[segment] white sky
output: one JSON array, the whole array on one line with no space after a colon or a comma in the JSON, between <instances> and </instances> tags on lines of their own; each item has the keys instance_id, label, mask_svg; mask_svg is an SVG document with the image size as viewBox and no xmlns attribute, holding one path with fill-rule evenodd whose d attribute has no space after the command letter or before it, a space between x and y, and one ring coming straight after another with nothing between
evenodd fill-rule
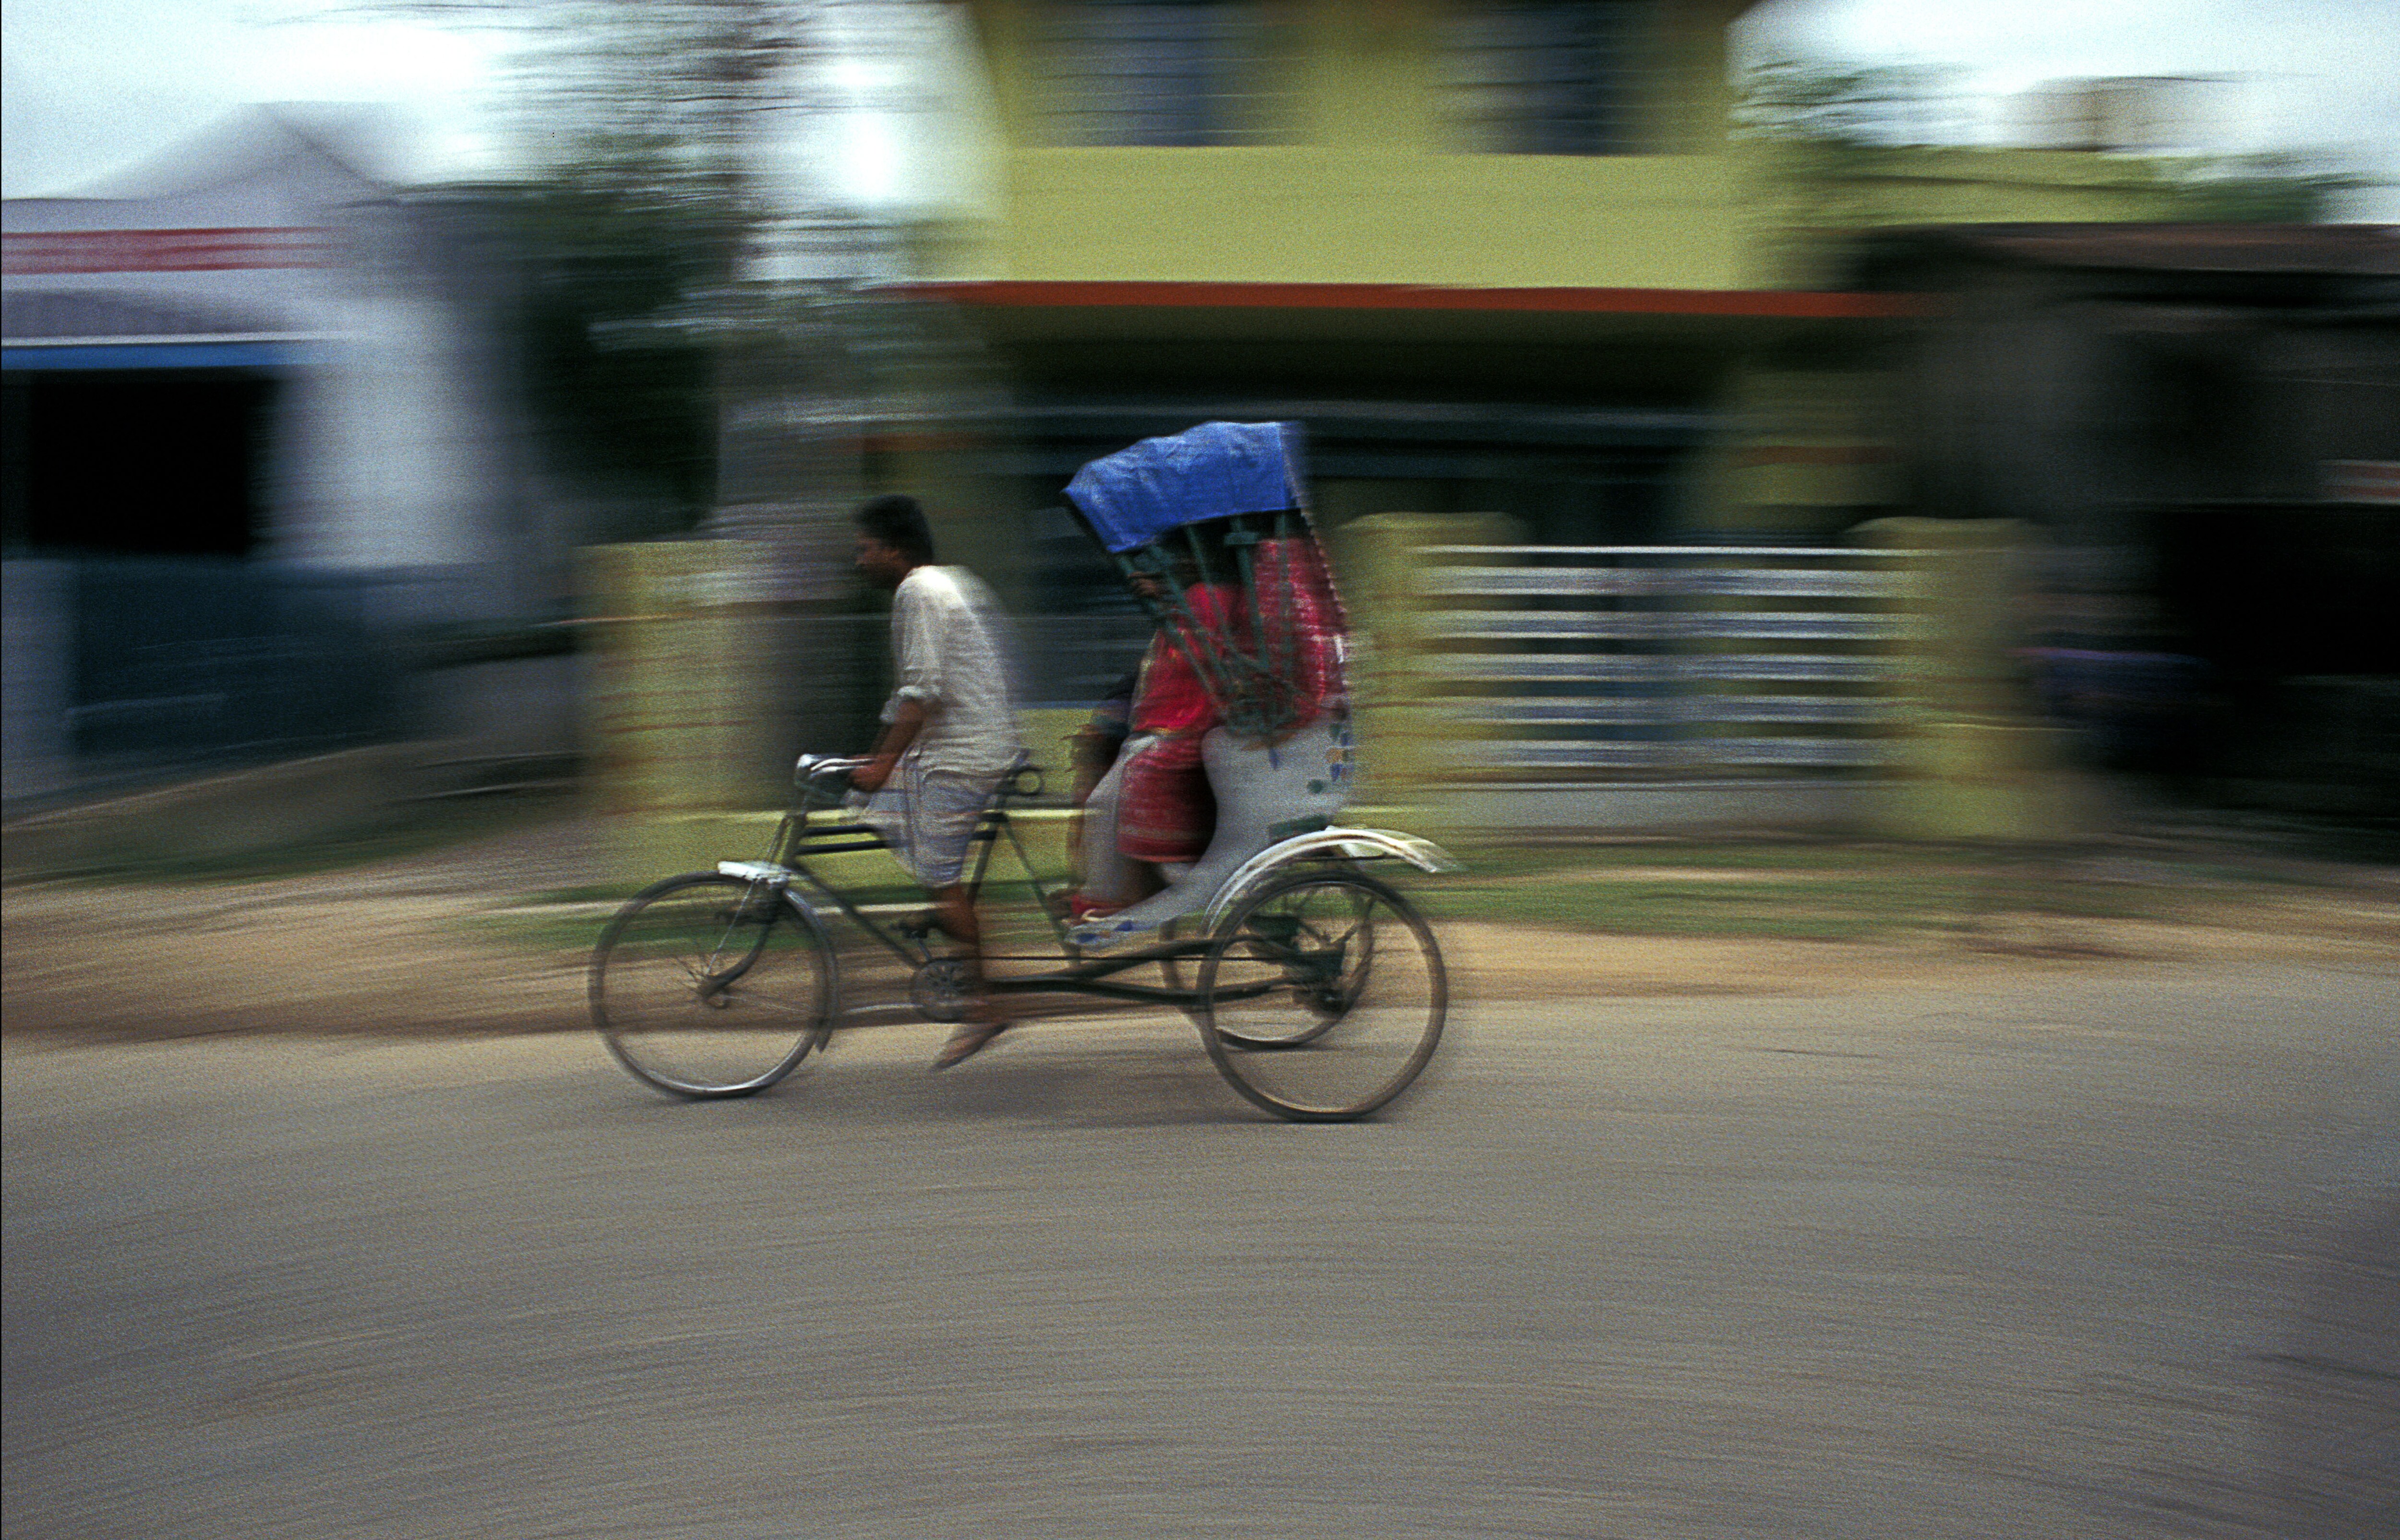
<instances>
[{"instance_id":1,"label":"white sky","mask_svg":"<svg viewBox=\"0 0 2400 1540\"><path fill-rule=\"evenodd\" d=\"M422 175L470 157L480 149L473 103L496 78L498 37L346 18L312 20L334 10L320 0L12 0L0 9L0 180L9 197L55 195L156 153L242 103L284 101L387 102L403 104L428 129L406 151L406 171Z\"/></svg>"},{"instance_id":2,"label":"white sky","mask_svg":"<svg viewBox=\"0 0 2400 1540\"><path fill-rule=\"evenodd\" d=\"M334 0L7 0L0 15L0 178L7 197L60 194L164 148L241 102L284 101L388 102L404 108L418 129L396 152L400 175L429 177L494 169L498 146L481 106L499 86L503 36L359 17ZM1798 45L1833 57L1957 66L1970 97L1994 99L2046 79L2080 75L2201 75L2230 77L2217 149L2330 148L2365 171L2400 184L2400 0L1766 0L1737 29L1737 48L1752 54ZM871 121L848 128L851 192L870 198L906 181L906 137ZM2359 198L2351 217L2400 220L2400 185L2387 185Z\"/></svg>"},{"instance_id":3,"label":"white sky","mask_svg":"<svg viewBox=\"0 0 2400 1540\"><path fill-rule=\"evenodd\" d=\"M2222 123L2209 148L2226 153L2278 149L2331 151L2364 174L2400 184L2400 0L1764 0L1735 29L1738 58L1796 48L1826 56L1959 68L1959 87L1974 104L1988 107L2044 80L2094 76L2153 75L2216 77L2225 82L2213 95ZM2400 186L2387 185L2358 196L2351 218L2400 221Z\"/></svg>"}]
</instances>

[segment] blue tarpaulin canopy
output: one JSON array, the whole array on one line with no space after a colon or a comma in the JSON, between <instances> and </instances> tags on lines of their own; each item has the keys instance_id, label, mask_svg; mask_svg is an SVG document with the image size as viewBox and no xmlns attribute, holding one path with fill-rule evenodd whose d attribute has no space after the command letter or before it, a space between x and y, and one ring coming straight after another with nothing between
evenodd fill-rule
<instances>
[{"instance_id":1,"label":"blue tarpaulin canopy","mask_svg":"<svg viewBox=\"0 0 2400 1540\"><path fill-rule=\"evenodd\" d=\"M1085 464L1068 485L1067 495L1086 518L1105 548L1112 553L1123 553L1183 525L1216 518L1302 507L1301 429L1298 424L1207 422L1173 436L1146 439L1124 450Z\"/></svg>"}]
</instances>

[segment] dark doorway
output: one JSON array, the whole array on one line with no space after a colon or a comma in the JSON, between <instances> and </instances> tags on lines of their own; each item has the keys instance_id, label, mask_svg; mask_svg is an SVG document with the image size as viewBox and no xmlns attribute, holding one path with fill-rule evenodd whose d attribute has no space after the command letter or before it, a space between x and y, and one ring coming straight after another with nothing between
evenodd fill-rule
<instances>
[{"instance_id":1,"label":"dark doorway","mask_svg":"<svg viewBox=\"0 0 2400 1540\"><path fill-rule=\"evenodd\" d=\"M15 552L138 555L246 556L265 535L270 431L277 383L269 377L234 371L91 372L11 372L6 381L7 460L6 545Z\"/></svg>"}]
</instances>

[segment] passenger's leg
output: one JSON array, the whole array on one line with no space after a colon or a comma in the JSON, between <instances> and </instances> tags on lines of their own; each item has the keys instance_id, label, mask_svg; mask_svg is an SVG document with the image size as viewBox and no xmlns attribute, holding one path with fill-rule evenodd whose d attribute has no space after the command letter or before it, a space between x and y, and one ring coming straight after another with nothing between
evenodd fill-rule
<instances>
[{"instance_id":1,"label":"passenger's leg","mask_svg":"<svg viewBox=\"0 0 2400 1540\"><path fill-rule=\"evenodd\" d=\"M1146 743L1139 743L1121 756L1085 802L1082 845L1083 864L1081 894L1087 908L1111 909L1139 901L1157 886L1148 865L1124 857L1119 848L1119 814L1125 771Z\"/></svg>"}]
</instances>

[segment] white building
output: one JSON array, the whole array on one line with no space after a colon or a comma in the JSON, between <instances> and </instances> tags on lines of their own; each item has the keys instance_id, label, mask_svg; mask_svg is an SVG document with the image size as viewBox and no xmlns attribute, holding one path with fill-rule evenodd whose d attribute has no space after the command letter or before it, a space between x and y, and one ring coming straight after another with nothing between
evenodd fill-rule
<instances>
[{"instance_id":1,"label":"white building","mask_svg":"<svg viewBox=\"0 0 2400 1540\"><path fill-rule=\"evenodd\" d=\"M324 645L371 649L434 624L490 625L558 614L566 596L566 543L545 528L522 464L499 295L449 246L437 225L289 111L255 108L235 116L103 195L0 203L8 632L8 797L51 790L100 740L150 742L153 758L184 740L262 743L285 731L294 750L374 731L476 740L527 753L568 748L559 712L522 713L457 670L431 693L390 668L393 724L371 730L354 710L332 726L305 720L306 646L270 625L295 676L282 699L225 705L241 691L195 672L211 647L225 669L259 653L261 624L212 610L197 592L340 591L351 637ZM146 574L105 590L93 573ZM96 602L129 611L95 626ZM169 615L142 592L174 594Z\"/></svg>"},{"instance_id":2,"label":"white building","mask_svg":"<svg viewBox=\"0 0 2400 1540\"><path fill-rule=\"evenodd\" d=\"M269 109L252 109L176 152L145 177L143 196L7 200L0 209L5 252L5 363L11 386L11 548L241 554L337 568L431 568L456 575L471 591L509 566L492 503L508 491L494 470L496 402L480 399L470 342L393 192ZM233 423L248 430L243 443L192 444L195 428ZM161 464L157 447L198 454L191 464ZM146 492L184 507L143 506ZM505 612L515 596L488 595Z\"/></svg>"}]
</instances>

